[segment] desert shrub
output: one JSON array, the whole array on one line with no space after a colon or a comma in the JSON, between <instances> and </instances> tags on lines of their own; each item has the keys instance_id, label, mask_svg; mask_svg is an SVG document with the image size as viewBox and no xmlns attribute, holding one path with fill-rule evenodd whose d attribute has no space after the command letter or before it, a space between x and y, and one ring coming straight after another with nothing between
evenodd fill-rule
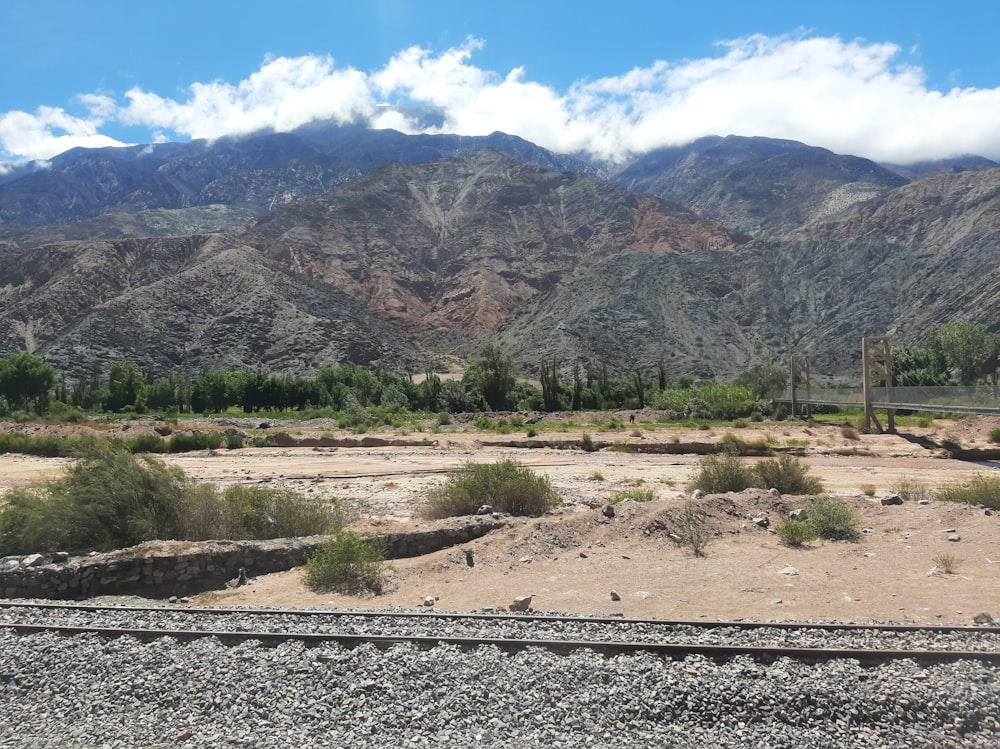
<instances>
[{"instance_id":1,"label":"desert shrub","mask_svg":"<svg viewBox=\"0 0 1000 749\"><path fill-rule=\"evenodd\" d=\"M751 481L753 485L767 489L774 488L783 494L801 494L816 495L823 491L822 483L818 478L808 475L809 468L796 458L787 454L783 454L774 459L768 459L760 461L753 467Z\"/></svg>"},{"instance_id":2,"label":"desert shrub","mask_svg":"<svg viewBox=\"0 0 1000 749\"><path fill-rule=\"evenodd\" d=\"M913 479L907 478L902 478L890 487L890 491L898 496L905 501L918 501L931 499L932 495L932 491L923 483Z\"/></svg>"},{"instance_id":3,"label":"desert shrub","mask_svg":"<svg viewBox=\"0 0 1000 749\"><path fill-rule=\"evenodd\" d=\"M14 432L0 434L0 453L16 453L49 457L66 457L73 454L83 447L88 440L81 438L57 437L35 437Z\"/></svg>"},{"instance_id":4,"label":"desert shrub","mask_svg":"<svg viewBox=\"0 0 1000 749\"><path fill-rule=\"evenodd\" d=\"M50 402L46 420L51 422L62 423L78 423L84 420L86 416L82 409L55 400Z\"/></svg>"},{"instance_id":5,"label":"desert shrub","mask_svg":"<svg viewBox=\"0 0 1000 749\"><path fill-rule=\"evenodd\" d=\"M93 441L61 478L34 488L30 494L22 494L6 501L0 512L0 547L5 554L63 550L104 550L125 547L156 538L174 538L183 497L193 484L180 469L169 467L151 456L136 457L123 448L106 441ZM32 508L26 508L27 499L32 499Z\"/></svg>"},{"instance_id":6,"label":"desert shrub","mask_svg":"<svg viewBox=\"0 0 1000 749\"><path fill-rule=\"evenodd\" d=\"M708 514L689 499L685 504L679 517L668 525L668 535L676 545L689 548L696 557L705 556L705 548L712 537L712 530L710 526Z\"/></svg>"},{"instance_id":7,"label":"desert shrub","mask_svg":"<svg viewBox=\"0 0 1000 749\"><path fill-rule=\"evenodd\" d=\"M811 526L819 537L829 540L839 540L854 541L859 537L859 523L857 515L853 508L846 503L828 498L817 498L813 503L808 512L806 523Z\"/></svg>"},{"instance_id":8,"label":"desert shrub","mask_svg":"<svg viewBox=\"0 0 1000 749\"><path fill-rule=\"evenodd\" d=\"M589 433L583 433L580 442L580 446L583 451L590 452L596 451L597 449L592 437Z\"/></svg>"},{"instance_id":9,"label":"desert shrub","mask_svg":"<svg viewBox=\"0 0 1000 749\"><path fill-rule=\"evenodd\" d=\"M228 449L241 449L244 445L244 440L241 435L233 433L229 433L225 435L225 444Z\"/></svg>"},{"instance_id":10,"label":"desert shrub","mask_svg":"<svg viewBox=\"0 0 1000 749\"><path fill-rule=\"evenodd\" d=\"M864 495L870 497L874 497L876 493L877 489L875 485L871 484L863 484L860 488Z\"/></svg>"},{"instance_id":11,"label":"desert shrub","mask_svg":"<svg viewBox=\"0 0 1000 749\"><path fill-rule=\"evenodd\" d=\"M993 510L1000 510L1000 476L978 474L966 482L958 485L939 488L937 492L937 498L944 501L959 502L976 506L982 505Z\"/></svg>"},{"instance_id":12,"label":"desert shrub","mask_svg":"<svg viewBox=\"0 0 1000 749\"><path fill-rule=\"evenodd\" d=\"M850 440L855 441L860 439L858 432L853 426L844 424L840 427L841 435L846 439Z\"/></svg>"},{"instance_id":13,"label":"desert shrub","mask_svg":"<svg viewBox=\"0 0 1000 749\"><path fill-rule=\"evenodd\" d=\"M605 476L599 471L594 470L590 475L589 478L592 481L605 481Z\"/></svg>"},{"instance_id":14,"label":"desert shrub","mask_svg":"<svg viewBox=\"0 0 1000 749\"><path fill-rule=\"evenodd\" d=\"M510 459L491 464L467 463L452 473L447 481L430 492L424 512L427 518L439 518L473 514L483 505L492 506L495 511L524 516L539 516L559 503L559 496L552 488L548 477L537 474L528 468Z\"/></svg>"},{"instance_id":15,"label":"desert shrub","mask_svg":"<svg viewBox=\"0 0 1000 749\"><path fill-rule=\"evenodd\" d=\"M818 538L818 532L807 522L795 519L789 519L777 527L777 533L781 542L788 546L796 548L803 546L805 544Z\"/></svg>"},{"instance_id":16,"label":"desert shrub","mask_svg":"<svg viewBox=\"0 0 1000 749\"><path fill-rule=\"evenodd\" d=\"M222 436L216 433L192 432L194 433L182 433L178 432L173 434L170 439L168 445L168 452L173 453L186 452L207 449L217 449L223 444L223 440Z\"/></svg>"},{"instance_id":17,"label":"desert shrub","mask_svg":"<svg viewBox=\"0 0 1000 749\"><path fill-rule=\"evenodd\" d=\"M33 487L23 488L10 489L2 498L0 506L0 556L32 553L38 551L53 551L63 548L63 537L52 521L54 513L48 493L42 488Z\"/></svg>"},{"instance_id":18,"label":"desert shrub","mask_svg":"<svg viewBox=\"0 0 1000 749\"><path fill-rule=\"evenodd\" d=\"M124 441L126 449L133 454L140 453L161 453L166 451L166 444L160 436L153 434L145 434Z\"/></svg>"},{"instance_id":19,"label":"desert shrub","mask_svg":"<svg viewBox=\"0 0 1000 749\"><path fill-rule=\"evenodd\" d=\"M726 433L720 440L720 449L724 454L743 456L747 454L747 443L743 440L730 433Z\"/></svg>"},{"instance_id":20,"label":"desert shrub","mask_svg":"<svg viewBox=\"0 0 1000 749\"><path fill-rule=\"evenodd\" d=\"M341 529L344 521L343 512L339 504L309 498L291 490L269 487L234 485L221 491L210 485L201 485L198 491L191 491L186 496L182 508L178 537L190 540L225 539L242 540L296 537L329 533Z\"/></svg>"},{"instance_id":21,"label":"desert shrub","mask_svg":"<svg viewBox=\"0 0 1000 749\"><path fill-rule=\"evenodd\" d=\"M650 487L636 487L619 491L612 494L608 501L609 504L616 504L623 501L628 500L639 502L647 502L655 500L657 496L656 490Z\"/></svg>"},{"instance_id":22,"label":"desert shrub","mask_svg":"<svg viewBox=\"0 0 1000 749\"><path fill-rule=\"evenodd\" d=\"M988 438L990 443L1000 443L1000 427L998 427L990 430Z\"/></svg>"},{"instance_id":23,"label":"desert shrub","mask_svg":"<svg viewBox=\"0 0 1000 749\"><path fill-rule=\"evenodd\" d=\"M718 456L706 456L699 461L699 469L692 482L691 487L707 493L721 493L742 491L752 485L753 474L736 455L722 455Z\"/></svg>"},{"instance_id":24,"label":"desert shrub","mask_svg":"<svg viewBox=\"0 0 1000 749\"><path fill-rule=\"evenodd\" d=\"M332 591L347 594L356 594L366 592L381 593L384 586L386 570L382 539L365 537L350 531L340 531L333 539L319 546L309 558L305 566L304 582L311 590Z\"/></svg>"}]
</instances>

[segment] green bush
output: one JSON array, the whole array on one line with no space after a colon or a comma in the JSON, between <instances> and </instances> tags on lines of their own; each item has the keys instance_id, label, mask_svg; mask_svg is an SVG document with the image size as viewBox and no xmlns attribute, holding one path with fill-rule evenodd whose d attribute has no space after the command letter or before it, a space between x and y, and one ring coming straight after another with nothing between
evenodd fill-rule
<instances>
[{"instance_id":1,"label":"green bush","mask_svg":"<svg viewBox=\"0 0 1000 749\"><path fill-rule=\"evenodd\" d=\"M988 438L990 443L1000 443L1000 427L998 427L990 430Z\"/></svg>"},{"instance_id":2,"label":"green bush","mask_svg":"<svg viewBox=\"0 0 1000 749\"><path fill-rule=\"evenodd\" d=\"M731 433L726 433L720 440L720 448L723 453L729 455L746 456L748 449L747 443Z\"/></svg>"},{"instance_id":3,"label":"green bush","mask_svg":"<svg viewBox=\"0 0 1000 749\"><path fill-rule=\"evenodd\" d=\"M767 489L774 488L783 494L800 494L816 495L823 491L822 482L816 477L808 475L809 468L796 458L787 454L783 454L774 459L768 459L760 461L753 467L754 485Z\"/></svg>"},{"instance_id":4,"label":"green bush","mask_svg":"<svg viewBox=\"0 0 1000 749\"><path fill-rule=\"evenodd\" d=\"M446 482L430 492L424 512L425 516L432 519L473 514L483 505L493 506L494 511L521 516L539 516L558 504L559 496L552 488L548 477L539 475L516 461L508 459L496 463L488 464L467 463L452 473Z\"/></svg>"},{"instance_id":5,"label":"green bush","mask_svg":"<svg viewBox=\"0 0 1000 749\"><path fill-rule=\"evenodd\" d=\"M178 537L190 540L224 539L235 540L265 539L319 535L337 531L344 525L343 512L339 504L308 498L291 490L269 487L234 485L220 491L212 485L202 485L199 491L190 492L183 503Z\"/></svg>"},{"instance_id":6,"label":"green bush","mask_svg":"<svg viewBox=\"0 0 1000 749\"><path fill-rule=\"evenodd\" d=\"M156 434L145 434L124 441L124 444L128 451L134 454L139 453L161 453L166 451L167 446L164 440Z\"/></svg>"},{"instance_id":7,"label":"green bush","mask_svg":"<svg viewBox=\"0 0 1000 749\"><path fill-rule=\"evenodd\" d=\"M36 437L14 432L0 434L0 454L7 453L15 453L48 457L68 457L84 447L88 440L83 438L55 437Z\"/></svg>"},{"instance_id":8,"label":"green bush","mask_svg":"<svg viewBox=\"0 0 1000 749\"><path fill-rule=\"evenodd\" d=\"M859 533L859 521L855 510L846 503L828 498L816 498L808 511L806 522L816 533L819 537L829 540L841 540L852 541L857 540Z\"/></svg>"},{"instance_id":9,"label":"green bush","mask_svg":"<svg viewBox=\"0 0 1000 749\"><path fill-rule=\"evenodd\" d=\"M234 449L241 449L244 445L244 440L241 435L233 433L225 434L225 442L227 449L233 450Z\"/></svg>"},{"instance_id":10,"label":"green bush","mask_svg":"<svg viewBox=\"0 0 1000 749\"><path fill-rule=\"evenodd\" d=\"M61 479L9 492L0 500L0 555L56 551L111 550L155 539L182 539L186 540L271 538L328 533L343 526L343 518L338 505L309 499L290 491L271 488L234 486L221 491L212 484L194 482L177 467L169 467L150 455L134 456L124 446L108 441L92 441Z\"/></svg>"},{"instance_id":11,"label":"green bush","mask_svg":"<svg viewBox=\"0 0 1000 749\"><path fill-rule=\"evenodd\" d=\"M814 540L819 537L815 528L807 522L794 519L789 519L777 527L777 533L782 543L788 546L797 548L802 546L806 543Z\"/></svg>"},{"instance_id":12,"label":"green bush","mask_svg":"<svg viewBox=\"0 0 1000 749\"><path fill-rule=\"evenodd\" d=\"M313 590L338 592L345 594L356 594L368 591L378 594L383 590L386 570L382 540L375 538L366 538L349 531L341 531L334 538L318 547L305 564L305 584Z\"/></svg>"},{"instance_id":13,"label":"green bush","mask_svg":"<svg viewBox=\"0 0 1000 749\"><path fill-rule=\"evenodd\" d=\"M207 449L218 449L223 444L223 440L222 436L216 433L205 433L201 432L185 433L178 432L173 434L168 444L168 452L173 453L186 452Z\"/></svg>"},{"instance_id":14,"label":"green bush","mask_svg":"<svg viewBox=\"0 0 1000 749\"><path fill-rule=\"evenodd\" d=\"M584 433L581 435L580 446L583 451L590 452L596 451L597 449L592 437L589 433Z\"/></svg>"},{"instance_id":15,"label":"green bush","mask_svg":"<svg viewBox=\"0 0 1000 749\"><path fill-rule=\"evenodd\" d=\"M172 468L149 456L135 457L126 450L107 441L93 441L62 478L7 499L0 513L0 553L11 554L59 550L76 551L120 548L157 538L174 538L183 496L194 483L177 468Z\"/></svg>"},{"instance_id":16,"label":"green bush","mask_svg":"<svg viewBox=\"0 0 1000 749\"><path fill-rule=\"evenodd\" d=\"M724 454L717 456L712 455L702 458L699 464L699 469L694 478L691 485L693 489L697 489L710 494L742 491L752 485L753 474L751 470L744 466L739 457L735 455Z\"/></svg>"},{"instance_id":17,"label":"green bush","mask_svg":"<svg viewBox=\"0 0 1000 749\"><path fill-rule=\"evenodd\" d=\"M966 482L956 486L950 486L938 489L937 498L944 501L959 502L976 506L982 505L993 510L1000 510L1000 476L978 474Z\"/></svg>"}]
</instances>

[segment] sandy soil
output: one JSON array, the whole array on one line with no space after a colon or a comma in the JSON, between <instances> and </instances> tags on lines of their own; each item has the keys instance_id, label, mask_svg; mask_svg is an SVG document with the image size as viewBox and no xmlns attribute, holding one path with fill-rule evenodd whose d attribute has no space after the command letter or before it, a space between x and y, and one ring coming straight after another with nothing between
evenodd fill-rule
<instances>
[{"instance_id":1,"label":"sandy soil","mask_svg":"<svg viewBox=\"0 0 1000 749\"><path fill-rule=\"evenodd\" d=\"M364 598L312 593L302 586L300 570L263 576L241 589L203 594L193 599L196 604L328 607L421 608L432 598L437 609L462 611L505 607L517 596L533 594L533 610L664 618L967 622L982 611L1000 617L1000 517L973 508L937 502L884 506L880 502L903 477L936 488L996 469L994 464L960 462L918 445L912 434L845 437L839 428L766 424L757 429L721 429L688 432L639 424L618 432L591 432L595 440L658 443L716 441L730 431L746 441L763 440L776 447L794 447L831 493L855 503L866 531L858 543L816 542L801 550L784 547L774 533L750 521L767 516L772 527L809 500L754 491L705 498L714 534L702 558L670 541L668 530L687 496L686 487L700 456L500 447L492 443L525 435L497 436L455 426L436 434L395 435L402 439L435 439L430 447L248 449L164 456L197 478L223 483L277 483L320 496L335 496L357 507L359 529L396 530L418 524L422 495L460 463L512 457L548 475L565 502L561 508L538 520L512 519L506 528L465 546L391 564L386 593ZM0 455L0 489L56 473L65 462ZM966 446L984 446L995 419L938 422L919 436L953 437ZM655 502L617 504L614 518L605 518L598 507L614 492L640 484L657 490ZM295 426L302 436L329 432L328 424ZM569 440L580 437L580 429L541 436ZM947 555L954 560L954 574L945 574L940 561ZM466 550L471 551L475 566L468 566Z\"/></svg>"}]
</instances>

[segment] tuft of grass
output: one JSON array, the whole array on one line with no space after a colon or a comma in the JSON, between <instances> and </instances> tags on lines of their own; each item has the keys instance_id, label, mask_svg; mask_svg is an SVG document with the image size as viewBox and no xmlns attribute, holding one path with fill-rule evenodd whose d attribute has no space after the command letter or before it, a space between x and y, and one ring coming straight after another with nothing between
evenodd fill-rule
<instances>
[{"instance_id":1,"label":"tuft of grass","mask_svg":"<svg viewBox=\"0 0 1000 749\"><path fill-rule=\"evenodd\" d=\"M933 493L926 485L919 481L909 478L901 478L889 488L891 492L898 495L902 499L907 502L912 501L928 500L932 498Z\"/></svg>"},{"instance_id":2,"label":"tuft of grass","mask_svg":"<svg viewBox=\"0 0 1000 749\"><path fill-rule=\"evenodd\" d=\"M352 531L340 531L333 539L319 546L309 558L305 566L304 583L311 589L319 591L331 591L351 595L367 592L378 594L383 591L387 569L384 559L383 543L380 538L364 537Z\"/></svg>"},{"instance_id":3,"label":"tuft of grass","mask_svg":"<svg viewBox=\"0 0 1000 749\"><path fill-rule=\"evenodd\" d=\"M808 511L806 523L812 527L819 537L830 540L856 541L860 534L859 521L857 515L853 508L844 502L825 497L821 497L814 500Z\"/></svg>"},{"instance_id":4,"label":"tuft of grass","mask_svg":"<svg viewBox=\"0 0 1000 749\"><path fill-rule=\"evenodd\" d=\"M871 484L864 484L860 486L860 489L864 495L870 497L874 497L876 493L876 487Z\"/></svg>"},{"instance_id":5,"label":"tuft of grass","mask_svg":"<svg viewBox=\"0 0 1000 749\"><path fill-rule=\"evenodd\" d=\"M589 480L594 481L605 481L605 476L599 471L594 470L589 476Z\"/></svg>"},{"instance_id":6,"label":"tuft of grass","mask_svg":"<svg viewBox=\"0 0 1000 749\"><path fill-rule=\"evenodd\" d=\"M608 501L609 504L615 504L627 500L631 500L637 502L648 502L657 499L657 493L655 489L651 487L635 487L629 489L618 491L612 494Z\"/></svg>"},{"instance_id":7,"label":"tuft of grass","mask_svg":"<svg viewBox=\"0 0 1000 749\"><path fill-rule=\"evenodd\" d=\"M818 538L818 533L815 528L805 521L794 519L789 519L777 527L777 533L781 542L790 547L799 548L805 545L805 544Z\"/></svg>"},{"instance_id":8,"label":"tuft of grass","mask_svg":"<svg viewBox=\"0 0 1000 749\"><path fill-rule=\"evenodd\" d=\"M948 553L943 553L935 556L932 560L937 568L943 573L949 575L955 573L962 560L959 559Z\"/></svg>"},{"instance_id":9,"label":"tuft of grass","mask_svg":"<svg viewBox=\"0 0 1000 749\"><path fill-rule=\"evenodd\" d=\"M944 501L959 502L976 506L980 505L993 510L1000 510L1000 476L981 474L976 474L971 480L959 485L939 488L937 492L937 498Z\"/></svg>"},{"instance_id":10,"label":"tuft of grass","mask_svg":"<svg viewBox=\"0 0 1000 749\"><path fill-rule=\"evenodd\" d=\"M712 537L712 531L707 513L692 501L687 500L680 515L668 528L668 535L676 545L689 548L696 557L705 557L705 549Z\"/></svg>"},{"instance_id":11,"label":"tuft of grass","mask_svg":"<svg viewBox=\"0 0 1000 749\"><path fill-rule=\"evenodd\" d=\"M809 468L795 457L783 453L775 459L767 459L760 461L753 467L751 480L752 485L767 489L774 488L783 494L800 494L815 495L821 493L823 489L822 482L816 477L809 475Z\"/></svg>"},{"instance_id":12,"label":"tuft of grass","mask_svg":"<svg viewBox=\"0 0 1000 749\"><path fill-rule=\"evenodd\" d=\"M452 473L447 481L429 492L423 515L430 519L475 514L482 505L492 506L495 511L521 516L539 516L556 506L560 501L547 476L537 474L530 469L511 459L489 464L467 463Z\"/></svg>"}]
</instances>

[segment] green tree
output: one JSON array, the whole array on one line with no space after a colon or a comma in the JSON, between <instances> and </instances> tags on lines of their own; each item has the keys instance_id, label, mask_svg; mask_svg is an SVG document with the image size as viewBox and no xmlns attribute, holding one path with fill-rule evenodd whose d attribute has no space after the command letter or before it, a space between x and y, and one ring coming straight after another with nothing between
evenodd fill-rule
<instances>
[{"instance_id":1,"label":"green tree","mask_svg":"<svg viewBox=\"0 0 1000 749\"><path fill-rule=\"evenodd\" d=\"M748 368L734 380L734 384L750 388L758 399L769 399L775 391L781 391L788 385L789 373L786 368L777 364L771 364L757 363Z\"/></svg>"},{"instance_id":2,"label":"green tree","mask_svg":"<svg viewBox=\"0 0 1000 749\"><path fill-rule=\"evenodd\" d=\"M513 361L497 344L489 344L482 350L480 359L474 360L467 369L463 381L468 389L475 389L482 395L491 410L496 411L509 409L511 405L511 397L515 384Z\"/></svg>"},{"instance_id":3,"label":"green tree","mask_svg":"<svg viewBox=\"0 0 1000 749\"><path fill-rule=\"evenodd\" d=\"M940 325L930 331L925 338L926 347L943 356L949 367L957 372L959 381L963 385L975 384L983 375L985 365L996 356L997 350L1000 346L1000 338L994 334L990 333L981 325L963 321L955 321Z\"/></svg>"},{"instance_id":4,"label":"green tree","mask_svg":"<svg viewBox=\"0 0 1000 749\"><path fill-rule=\"evenodd\" d=\"M949 372L949 367L941 351L919 346L901 344L891 347L893 384L897 386L940 386L954 384Z\"/></svg>"},{"instance_id":5,"label":"green tree","mask_svg":"<svg viewBox=\"0 0 1000 749\"><path fill-rule=\"evenodd\" d=\"M0 360L0 393L12 408L27 409L32 406L40 413L46 412L48 406L49 394L55 382L55 369L38 356L22 352Z\"/></svg>"},{"instance_id":6,"label":"green tree","mask_svg":"<svg viewBox=\"0 0 1000 749\"><path fill-rule=\"evenodd\" d=\"M108 410L119 411L128 406L138 406L140 401L144 403L141 397L145 387L145 378L137 364L127 360L113 364L109 376L109 396L107 404Z\"/></svg>"},{"instance_id":7,"label":"green tree","mask_svg":"<svg viewBox=\"0 0 1000 749\"><path fill-rule=\"evenodd\" d=\"M553 361L550 365L543 362L540 366L540 380L542 392L542 410L549 412L558 411L562 409L559 396L559 383L556 363Z\"/></svg>"}]
</instances>

